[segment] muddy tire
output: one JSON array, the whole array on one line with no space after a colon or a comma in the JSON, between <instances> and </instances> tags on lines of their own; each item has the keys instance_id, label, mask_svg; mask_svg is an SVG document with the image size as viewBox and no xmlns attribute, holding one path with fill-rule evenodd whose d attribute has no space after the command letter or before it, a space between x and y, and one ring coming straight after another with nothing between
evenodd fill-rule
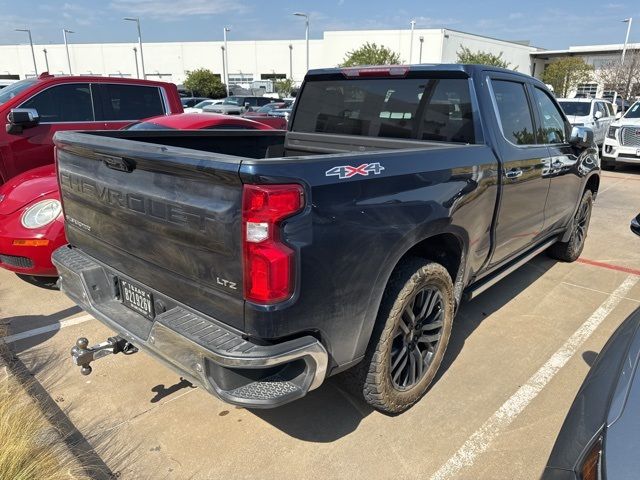
<instances>
[{"instance_id":1,"label":"muddy tire","mask_svg":"<svg viewBox=\"0 0 640 480\"><path fill-rule=\"evenodd\" d=\"M360 393L368 404L381 411L394 414L405 411L413 405L425 394L441 364L450 336L454 313L454 297L452 279L443 265L418 258L410 258L403 261L394 271L384 294L370 343L363 361L348 372L349 390Z\"/></svg>"}]
</instances>

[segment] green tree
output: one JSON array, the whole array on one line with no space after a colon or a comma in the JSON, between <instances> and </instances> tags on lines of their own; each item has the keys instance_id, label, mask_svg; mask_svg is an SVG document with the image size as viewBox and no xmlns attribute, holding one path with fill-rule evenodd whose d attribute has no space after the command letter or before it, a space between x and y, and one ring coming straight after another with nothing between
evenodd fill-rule
<instances>
[{"instance_id":1,"label":"green tree","mask_svg":"<svg viewBox=\"0 0 640 480\"><path fill-rule=\"evenodd\" d=\"M221 81L218 75L216 75L208 69L201 68L193 71L188 72L187 76L183 84L187 90L193 92L193 95L214 98L221 98L226 96L226 87Z\"/></svg>"},{"instance_id":2,"label":"green tree","mask_svg":"<svg viewBox=\"0 0 640 480\"><path fill-rule=\"evenodd\" d=\"M457 63L462 64L478 64L495 66L503 68L510 68L516 71L517 67L511 67L511 64L502 58L504 52L501 52L497 55L489 52L481 51L472 52L468 47L461 46L461 50L457 52Z\"/></svg>"},{"instance_id":3,"label":"green tree","mask_svg":"<svg viewBox=\"0 0 640 480\"><path fill-rule=\"evenodd\" d=\"M290 96L292 91L295 87L295 82L289 78L285 78L287 79L282 79L274 81L274 88L276 93L280 94L284 96Z\"/></svg>"},{"instance_id":4,"label":"green tree","mask_svg":"<svg viewBox=\"0 0 640 480\"><path fill-rule=\"evenodd\" d=\"M368 65L392 65L401 63L399 54L386 47L376 45L376 43L371 43L367 42L359 48L348 52L340 66L345 67Z\"/></svg>"},{"instance_id":5,"label":"green tree","mask_svg":"<svg viewBox=\"0 0 640 480\"><path fill-rule=\"evenodd\" d=\"M554 92L557 96L566 98L579 84L587 82L591 80L593 72L593 66L587 64L582 58L574 57L563 57L547 65L542 75L542 80L553 87Z\"/></svg>"}]
</instances>

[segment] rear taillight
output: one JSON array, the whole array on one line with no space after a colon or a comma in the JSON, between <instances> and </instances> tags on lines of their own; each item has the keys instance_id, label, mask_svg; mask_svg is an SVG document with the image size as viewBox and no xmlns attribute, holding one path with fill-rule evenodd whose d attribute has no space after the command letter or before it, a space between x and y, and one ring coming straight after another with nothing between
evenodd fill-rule
<instances>
[{"instance_id":1,"label":"rear taillight","mask_svg":"<svg viewBox=\"0 0 640 480\"><path fill-rule=\"evenodd\" d=\"M300 185L287 184L285 185L245 185L243 192L243 236L244 292L245 299L256 303L269 304L284 300L292 295L294 283L295 252L280 240L280 222L303 209L304 203L303 189Z\"/></svg>"}]
</instances>

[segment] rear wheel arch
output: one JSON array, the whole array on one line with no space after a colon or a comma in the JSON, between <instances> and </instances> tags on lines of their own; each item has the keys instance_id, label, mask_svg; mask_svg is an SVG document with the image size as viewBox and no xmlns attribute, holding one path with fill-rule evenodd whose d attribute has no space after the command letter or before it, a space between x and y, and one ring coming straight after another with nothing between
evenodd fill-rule
<instances>
[{"instance_id":1,"label":"rear wheel arch","mask_svg":"<svg viewBox=\"0 0 640 480\"><path fill-rule=\"evenodd\" d=\"M396 253L395 257L390 255L384 264L386 268L381 269L369 299L369 303L354 351L354 359L362 356L371 340L372 334L381 305L383 296L395 272L405 259L417 257L444 265L454 284L454 292L456 303L459 303L464 287L465 260L467 253L467 237L465 231L457 232L447 231L420 237L419 241L412 240L392 250Z\"/></svg>"}]
</instances>

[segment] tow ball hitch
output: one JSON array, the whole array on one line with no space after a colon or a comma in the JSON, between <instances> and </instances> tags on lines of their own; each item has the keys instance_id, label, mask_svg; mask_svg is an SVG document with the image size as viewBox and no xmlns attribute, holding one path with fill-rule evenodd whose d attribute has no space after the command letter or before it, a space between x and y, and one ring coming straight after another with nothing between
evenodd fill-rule
<instances>
[{"instance_id":1,"label":"tow ball hitch","mask_svg":"<svg viewBox=\"0 0 640 480\"><path fill-rule=\"evenodd\" d=\"M75 345L71 350L72 359L75 365L80 366L82 375L89 375L92 371L90 363L111 354L121 353L128 355L138 352L138 348L133 345L125 339L116 335L115 337L109 337L106 341L93 346L89 348L89 342L87 338L83 337L78 338Z\"/></svg>"}]
</instances>

